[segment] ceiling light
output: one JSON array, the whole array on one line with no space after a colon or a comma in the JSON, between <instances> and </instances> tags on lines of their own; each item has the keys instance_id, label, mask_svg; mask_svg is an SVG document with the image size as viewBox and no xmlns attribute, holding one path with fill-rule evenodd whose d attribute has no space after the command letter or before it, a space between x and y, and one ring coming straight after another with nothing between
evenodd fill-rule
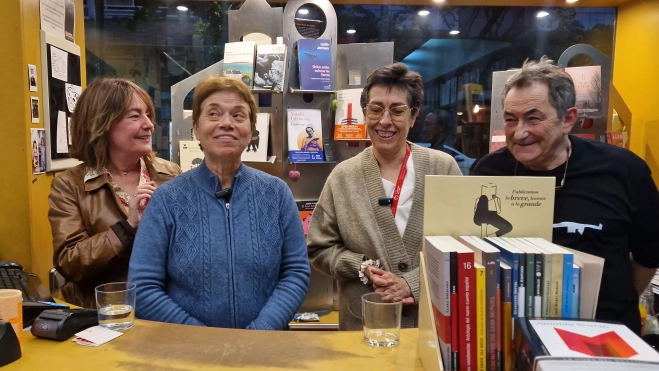
<instances>
[{"instance_id":1,"label":"ceiling light","mask_svg":"<svg viewBox=\"0 0 659 371\"><path fill-rule=\"evenodd\" d=\"M543 18L548 16L549 14L549 13L545 11L541 11L537 13L537 18Z\"/></svg>"},{"instance_id":2,"label":"ceiling light","mask_svg":"<svg viewBox=\"0 0 659 371\"><path fill-rule=\"evenodd\" d=\"M457 112L458 117L459 116L463 115L463 112Z\"/></svg>"},{"instance_id":3,"label":"ceiling light","mask_svg":"<svg viewBox=\"0 0 659 371\"><path fill-rule=\"evenodd\" d=\"M480 106L477 104L476 104L473 109L474 114L475 113L478 113L480 110Z\"/></svg>"},{"instance_id":4,"label":"ceiling light","mask_svg":"<svg viewBox=\"0 0 659 371\"><path fill-rule=\"evenodd\" d=\"M446 1L444 0L433 0L434 2L439 3Z\"/></svg>"},{"instance_id":5,"label":"ceiling light","mask_svg":"<svg viewBox=\"0 0 659 371\"><path fill-rule=\"evenodd\" d=\"M456 35L460 33L460 31L456 30L451 30L449 33L452 35Z\"/></svg>"},{"instance_id":6,"label":"ceiling light","mask_svg":"<svg viewBox=\"0 0 659 371\"><path fill-rule=\"evenodd\" d=\"M177 10L182 11L188 11L188 8L187 7L183 5L179 5L178 7L177 5Z\"/></svg>"},{"instance_id":7,"label":"ceiling light","mask_svg":"<svg viewBox=\"0 0 659 371\"><path fill-rule=\"evenodd\" d=\"M298 13L302 15L307 15L309 12L309 10L305 8L303 8L298 10Z\"/></svg>"},{"instance_id":8,"label":"ceiling light","mask_svg":"<svg viewBox=\"0 0 659 371\"><path fill-rule=\"evenodd\" d=\"M357 33L356 32L356 30L352 29L348 29L346 32L346 33L351 34Z\"/></svg>"},{"instance_id":9,"label":"ceiling light","mask_svg":"<svg viewBox=\"0 0 659 371\"><path fill-rule=\"evenodd\" d=\"M418 15L422 16L426 16L429 15L430 12L427 10L422 10L418 12Z\"/></svg>"},{"instance_id":10,"label":"ceiling light","mask_svg":"<svg viewBox=\"0 0 659 371\"><path fill-rule=\"evenodd\" d=\"M567 3L575 3L579 1L580 0L566 0Z\"/></svg>"}]
</instances>

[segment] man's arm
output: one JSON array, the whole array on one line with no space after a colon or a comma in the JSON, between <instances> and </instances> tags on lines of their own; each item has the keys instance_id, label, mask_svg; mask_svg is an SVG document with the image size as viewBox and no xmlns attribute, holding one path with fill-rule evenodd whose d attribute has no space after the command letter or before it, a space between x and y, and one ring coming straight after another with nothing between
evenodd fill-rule
<instances>
[{"instance_id":1,"label":"man's arm","mask_svg":"<svg viewBox=\"0 0 659 371\"><path fill-rule=\"evenodd\" d=\"M658 268L648 268L641 265L632 259L632 273L635 287L639 295L639 297L648 286L652 280Z\"/></svg>"}]
</instances>

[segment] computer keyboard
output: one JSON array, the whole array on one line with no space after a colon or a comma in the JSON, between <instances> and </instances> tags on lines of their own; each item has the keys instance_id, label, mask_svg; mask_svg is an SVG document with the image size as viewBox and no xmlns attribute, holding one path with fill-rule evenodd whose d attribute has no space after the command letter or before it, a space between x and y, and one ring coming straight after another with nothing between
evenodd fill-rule
<instances>
[{"instance_id":1,"label":"computer keyboard","mask_svg":"<svg viewBox=\"0 0 659 371\"><path fill-rule=\"evenodd\" d=\"M28 290L28 277L21 271L19 269L11 268L0 267L0 289L10 289L21 290L23 297L23 301L37 301L41 300L38 295L29 295Z\"/></svg>"}]
</instances>

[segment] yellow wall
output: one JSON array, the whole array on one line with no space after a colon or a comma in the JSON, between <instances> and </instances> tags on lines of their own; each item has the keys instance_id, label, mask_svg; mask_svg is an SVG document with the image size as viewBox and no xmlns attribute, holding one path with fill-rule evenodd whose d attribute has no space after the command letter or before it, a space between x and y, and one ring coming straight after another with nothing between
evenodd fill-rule
<instances>
[{"instance_id":1,"label":"yellow wall","mask_svg":"<svg viewBox=\"0 0 659 371\"><path fill-rule=\"evenodd\" d=\"M27 269L35 272L48 286L48 272L52 265L52 240L49 222L47 217L48 207L47 199L53 174L32 175L31 160L30 128L44 128L43 115L42 82L41 69L39 0L3 0L3 8L0 14L0 34L5 35L0 42L3 57L0 62L0 79L4 88L0 90L0 117L3 117L3 134L0 138L0 145L3 154L0 158L0 168L2 172L0 180L0 259L17 261ZM82 83L84 88L86 82L83 1L75 0L76 8L76 20L75 39L81 50ZM38 124L31 124L29 96L40 98L42 121ZM27 84L28 78L27 64L36 64L38 77L38 92L30 92Z\"/></svg>"},{"instance_id":2,"label":"yellow wall","mask_svg":"<svg viewBox=\"0 0 659 371\"><path fill-rule=\"evenodd\" d=\"M656 135L646 135L646 131L655 131L659 122L659 100L657 93L659 86L659 34L656 29L659 24L659 0L635 0L618 7L618 11L614 63L613 83L632 114L630 149L640 156L646 159L659 159L659 143ZM656 161L648 161L655 177L655 182L659 183L659 169Z\"/></svg>"}]
</instances>

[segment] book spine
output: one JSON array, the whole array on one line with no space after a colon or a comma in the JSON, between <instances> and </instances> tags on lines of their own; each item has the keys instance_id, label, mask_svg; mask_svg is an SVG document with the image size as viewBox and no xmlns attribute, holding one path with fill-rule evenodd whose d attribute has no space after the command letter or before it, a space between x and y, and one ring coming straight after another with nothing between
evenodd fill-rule
<instances>
[{"instance_id":1,"label":"book spine","mask_svg":"<svg viewBox=\"0 0 659 371\"><path fill-rule=\"evenodd\" d=\"M563 256L564 260L563 269L563 290L562 307L562 311L561 316L564 318L570 318L572 314L572 293L573 285L572 287L573 275L573 263L574 261L572 253L565 253Z\"/></svg>"},{"instance_id":2,"label":"book spine","mask_svg":"<svg viewBox=\"0 0 659 371\"><path fill-rule=\"evenodd\" d=\"M502 268L501 271L503 285L502 298L502 307L501 320L503 337L502 346L502 353L503 353L501 370L508 371L512 370L512 352L513 310L513 292L512 269L506 269Z\"/></svg>"},{"instance_id":3,"label":"book spine","mask_svg":"<svg viewBox=\"0 0 659 371\"><path fill-rule=\"evenodd\" d=\"M450 301L451 309L451 342L452 346L451 353L451 362L452 370L456 371L460 371L459 358L459 333L458 320L459 316L458 305L458 275L457 273L458 269L457 252L450 252L450 265L451 263L450 276L451 297Z\"/></svg>"},{"instance_id":4,"label":"book spine","mask_svg":"<svg viewBox=\"0 0 659 371\"><path fill-rule=\"evenodd\" d=\"M486 342L486 273L485 266L479 264L475 264L476 292L476 333L477 355L477 371L486 371L486 353L487 349Z\"/></svg>"},{"instance_id":5,"label":"book spine","mask_svg":"<svg viewBox=\"0 0 659 371\"><path fill-rule=\"evenodd\" d=\"M474 371L476 366L476 355L477 357L475 338L475 300L474 263L474 256L473 252L459 252L457 257L458 261L458 299L459 313L458 317L460 342L459 340L460 370L470 371Z\"/></svg>"},{"instance_id":6,"label":"book spine","mask_svg":"<svg viewBox=\"0 0 659 371\"><path fill-rule=\"evenodd\" d=\"M543 268L543 257L542 253L536 253L535 256L535 277L534 275L535 283L534 301L533 308L533 317L542 317L542 290Z\"/></svg>"},{"instance_id":7,"label":"book spine","mask_svg":"<svg viewBox=\"0 0 659 371\"><path fill-rule=\"evenodd\" d=\"M526 268L525 281L526 299L526 308L525 313L528 318L534 315L533 307L534 303L535 293L535 253L525 253L526 262L525 266Z\"/></svg>"},{"instance_id":8,"label":"book spine","mask_svg":"<svg viewBox=\"0 0 659 371\"><path fill-rule=\"evenodd\" d=\"M559 253L553 253L552 256L551 292L550 301L550 317L560 317L562 313L563 275L563 254Z\"/></svg>"},{"instance_id":9,"label":"book spine","mask_svg":"<svg viewBox=\"0 0 659 371\"><path fill-rule=\"evenodd\" d=\"M429 278L429 284L431 291L431 298L435 325L440 347L443 364L445 370L451 370L451 338L452 334L451 330L450 275L451 268L450 263L450 254L437 249L433 244L426 239L426 252L427 274Z\"/></svg>"},{"instance_id":10,"label":"book spine","mask_svg":"<svg viewBox=\"0 0 659 371\"><path fill-rule=\"evenodd\" d=\"M580 276L581 270L578 265L574 264L573 267L573 271L572 294L572 299L571 318L575 319L579 318L579 311L580 307L579 303L580 295Z\"/></svg>"},{"instance_id":11,"label":"book spine","mask_svg":"<svg viewBox=\"0 0 659 371\"><path fill-rule=\"evenodd\" d=\"M543 275L542 298L542 317L549 317L551 312L551 293L552 271L552 264L553 258L551 253L543 253Z\"/></svg>"},{"instance_id":12,"label":"book spine","mask_svg":"<svg viewBox=\"0 0 659 371\"><path fill-rule=\"evenodd\" d=\"M493 252L488 253L483 252L486 272L486 304L487 308L486 313L487 318L486 335L486 360L487 358L486 369L489 371L495 371L497 368L497 363L500 340L499 333L499 320L500 316L499 311L500 286L499 281L500 274L499 269L500 264L499 253Z\"/></svg>"},{"instance_id":13,"label":"book spine","mask_svg":"<svg viewBox=\"0 0 659 371\"><path fill-rule=\"evenodd\" d=\"M524 317L526 308L526 263L525 254L520 253L515 254L518 259L518 287L517 306L518 310L517 313L517 317Z\"/></svg>"}]
</instances>

